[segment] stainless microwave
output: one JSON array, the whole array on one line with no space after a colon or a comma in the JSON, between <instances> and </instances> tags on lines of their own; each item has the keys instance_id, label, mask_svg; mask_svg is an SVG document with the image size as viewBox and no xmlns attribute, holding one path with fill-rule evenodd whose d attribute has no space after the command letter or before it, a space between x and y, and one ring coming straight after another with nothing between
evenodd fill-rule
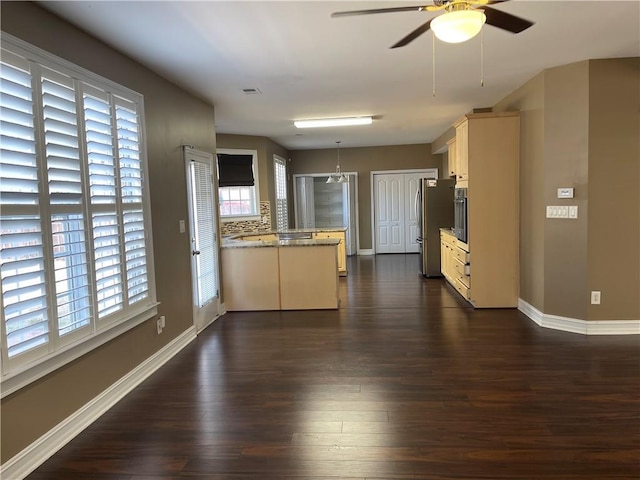
<instances>
[{"instance_id":1,"label":"stainless microwave","mask_svg":"<svg viewBox=\"0 0 640 480\"><path fill-rule=\"evenodd\" d=\"M467 192L467 188L455 188L454 193L454 233L457 239L466 244L468 241L468 211Z\"/></svg>"}]
</instances>

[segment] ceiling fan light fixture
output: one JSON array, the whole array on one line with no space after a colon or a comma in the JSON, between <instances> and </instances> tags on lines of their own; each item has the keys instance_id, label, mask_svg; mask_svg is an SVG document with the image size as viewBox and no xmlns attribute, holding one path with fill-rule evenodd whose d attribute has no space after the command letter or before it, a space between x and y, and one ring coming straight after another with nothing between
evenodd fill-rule
<instances>
[{"instance_id":1,"label":"ceiling fan light fixture","mask_svg":"<svg viewBox=\"0 0 640 480\"><path fill-rule=\"evenodd\" d=\"M449 43L462 43L472 38L479 33L486 20L485 14L479 10L472 10L468 9L448 12L434 18L431 22L430 27L433 31L435 36L441 41Z\"/></svg>"},{"instance_id":2,"label":"ceiling fan light fixture","mask_svg":"<svg viewBox=\"0 0 640 480\"><path fill-rule=\"evenodd\" d=\"M293 121L296 128L313 128L328 127L341 126L364 125L372 124L372 116L364 116L362 117L353 117L331 118L320 119L300 120Z\"/></svg>"}]
</instances>

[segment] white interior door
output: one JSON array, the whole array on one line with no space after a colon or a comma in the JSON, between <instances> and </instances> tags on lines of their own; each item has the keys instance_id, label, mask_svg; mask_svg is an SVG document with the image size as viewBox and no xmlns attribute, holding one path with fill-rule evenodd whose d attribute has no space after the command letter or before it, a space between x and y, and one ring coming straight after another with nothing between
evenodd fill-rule
<instances>
[{"instance_id":1,"label":"white interior door","mask_svg":"<svg viewBox=\"0 0 640 480\"><path fill-rule=\"evenodd\" d=\"M187 177L189 216L189 228L191 244L191 268L193 299L193 319L197 332L201 331L220 315L219 287L218 236L217 228L218 222L218 214L216 208L214 182L215 171L212 154L185 148L185 158Z\"/></svg>"},{"instance_id":2,"label":"white interior door","mask_svg":"<svg viewBox=\"0 0 640 480\"><path fill-rule=\"evenodd\" d=\"M405 213L404 190L404 178L402 174L382 174L374 176L375 226L374 224L376 253L405 253L405 234L404 217Z\"/></svg>"},{"instance_id":3,"label":"white interior door","mask_svg":"<svg viewBox=\"0 0 640 480\"><path fill-rule=\"evenodd\" d=\"M404 175L404 194L405 230L405 253L419 253L419 245L417 241L419 234L419 223L415 206L415 201L421 180L426 174L416 173Z\"/></svg>"}]
</instances>

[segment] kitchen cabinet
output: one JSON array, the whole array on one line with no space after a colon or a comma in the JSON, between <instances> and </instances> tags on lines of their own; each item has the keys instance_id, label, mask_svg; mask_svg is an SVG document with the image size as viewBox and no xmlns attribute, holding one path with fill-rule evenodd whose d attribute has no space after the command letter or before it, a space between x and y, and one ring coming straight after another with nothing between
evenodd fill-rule
<instances>
[{"instance_id":1,"label":"kitchen cabinet","mask_svg":"<svg viewBox=\"0 0 640 480\"><path fill-rule=\"evenodd\" d=\"M338 270L340 276L346 276L347 272L346 259L346 237L344 231L335 231L331 232L317 232L312 234L312 239L333 238L341 240L337 247L338 255Z\"/></svg>"},{"instance_id":2,"label":"kitchen cabinet","mask_svg":"<svg viewBox=\"0 0 640 480\"><path fill-rule=\"evenodd\" d=\"M450 230L441 229L440 235L441 241L442 273L449 283L462 295L465 300L469 300L470 296L470 255L457 245L457 239Z\"/></svg>"},{"instance_id":3,"label":"kitchen cabinet","mask_svg":"<svg viewBox=\"0 0 640 480\"><path fill-rule=\"evenodd\" d=\"M262 243L243 239L226 240L222 246L222 283L224 304L227 311L292 310L323 309L338 309L340 301L337 262L336 239L274 241Z\"/></svg>"},{"instance_id":4,"label":"kitchen cabinet","mask_svg":"<svg viewBox=\"0 0 640 480\"><path fill-rule=\"evenodd\" d=\"M465 117L455 124L456 135L455 138L455 170L456 186L462 188L467 187L469 176L469 118Z\"/></svg>"},{"instance_id":5,"label":"kitchen cabinet","mask_svg":"<svg viewBox=\"0 0 640 480\"><path fill-rule=\"evenodd\" d=\"M448 176L456 178L457 170L457 148L456 137L448 141L447 144L448 148L447 152L448 168Z\"/></svg>"},{"instance_id":6,"label":"kitchen cabinet","mask_svg":"<svg viewBox=\"0 0 640 480\"><path fill-rule=\"evenodd\" d=\"M519 112L470 113L455 123L457 159L456 186L467 188L467 244L456 240L456 248L444 249L452 256L447 279L475 308L514 308L518 306L519 287Z\"/></svg>"}]
</instances>

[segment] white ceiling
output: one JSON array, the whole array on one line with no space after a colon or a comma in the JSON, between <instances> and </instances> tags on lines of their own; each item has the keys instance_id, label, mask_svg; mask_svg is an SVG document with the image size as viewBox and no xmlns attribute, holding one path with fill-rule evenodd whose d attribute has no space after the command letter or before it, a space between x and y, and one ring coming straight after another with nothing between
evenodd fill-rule
<instances>
[{"instance_id":1,"label":"white ceiling","mask_svg":"<svg viewBox=\"0 0 640 480\"><path fill-rule=\"evenodd\" d=\"M432 96L432 32L427 32L409 45L392 50L388 48L437 13L409 12L335 18L330 18L331 12L385 7L430 4L410 1L233 1L45 1L40 4L215 106L217 133L266 136L288 149L333 148L339 139L344 147L429 143L442 134L458 117L474 108L491 106L544 69L587 59L640 56L640 1L591 1L513 0L492 7L535 22L534 26L517 35L486 25L483 31L484 55L484 86L480 86L480 36L460 45L436 43L436 96ZM377 119L369 126L297 130L292 124L295 119L348 116L372 115ZM243 88L258 88L261 95L245 95Z\"/></svg>"}]
</instances>

